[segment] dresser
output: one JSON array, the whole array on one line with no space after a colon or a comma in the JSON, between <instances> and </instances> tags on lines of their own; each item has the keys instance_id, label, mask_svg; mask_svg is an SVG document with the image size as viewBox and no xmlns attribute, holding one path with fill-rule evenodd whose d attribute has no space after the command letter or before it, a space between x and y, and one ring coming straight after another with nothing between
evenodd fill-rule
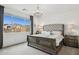
<instances>
[{"instance_id":1,"label":"dresser","mask_svg":"<svg viewBox=\"0 0 79 59\"><path fill-rule=\"evenodd\" d=\"M65 35L64 38L64 45L67 46L79 48L79 36L77 35Z\"/></svg>"}]
</instances>

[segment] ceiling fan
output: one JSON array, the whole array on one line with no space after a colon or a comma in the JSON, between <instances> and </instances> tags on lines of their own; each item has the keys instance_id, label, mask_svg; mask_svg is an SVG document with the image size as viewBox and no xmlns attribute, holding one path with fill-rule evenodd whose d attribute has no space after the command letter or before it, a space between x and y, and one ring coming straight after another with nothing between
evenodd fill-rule
<instances>
[{"instance_id":1,"label":"ceiling fan","mask_svg":"<svg viewBox=\"0 0 79 59\"><path fill-rule=\"evenodd\" d=\"M38 4L34 13L34 16L40 17L42 14L42 12L40 10L39 4Z\"/></svg>"}]
</instances>

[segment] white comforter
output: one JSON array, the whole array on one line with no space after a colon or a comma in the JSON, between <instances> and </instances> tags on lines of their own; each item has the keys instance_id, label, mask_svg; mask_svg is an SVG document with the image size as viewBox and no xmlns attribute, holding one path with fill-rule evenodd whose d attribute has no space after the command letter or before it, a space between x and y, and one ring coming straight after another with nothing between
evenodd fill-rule
<instances>
[{"instance_id":1,"label":"white comforter","mask_svg":"<svg viewBox=\"0 0 79 59\"><path fill-rule=\"evenodd\" d=\"M35 36L40 37L51 38L56 39L56 46L59 46L59 44L63 39L64 37L61 35L51 35L39 34L35 34L31 36Z\"/></svg>"}]
</instances>

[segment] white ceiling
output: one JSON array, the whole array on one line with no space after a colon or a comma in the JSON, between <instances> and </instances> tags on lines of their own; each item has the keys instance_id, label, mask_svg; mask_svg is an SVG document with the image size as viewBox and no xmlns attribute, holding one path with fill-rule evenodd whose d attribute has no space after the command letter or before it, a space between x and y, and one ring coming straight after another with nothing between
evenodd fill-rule
<instances>
[{"instance_id":1,"label":"white ceiling","mask_svg":"<svg viewBox=\"0 0 79 59\"><path fill-rule=\"evenodd\" d=\"M40 4L40 9L43 14L50 14L48 15L54 14L61 13L74 10L79 10L79 5L75 4ZM33 14L36 9L37 5L35 4L5 4L2 6L8 7L15 10L19 11L24 14L31 15ZM28 9L25 11L21 10L24 8Z\"/></svg>"}]
</instances>

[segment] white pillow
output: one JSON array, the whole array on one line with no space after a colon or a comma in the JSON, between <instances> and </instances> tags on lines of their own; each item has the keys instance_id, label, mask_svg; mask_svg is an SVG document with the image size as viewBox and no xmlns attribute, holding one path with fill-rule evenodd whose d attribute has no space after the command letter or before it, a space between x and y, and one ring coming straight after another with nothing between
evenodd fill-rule
<instances>
[{"instance_id":1,"label":"white pillow","mask_svg":"<svg viewBox=\"0 0 79 59\"><path fill-rule=\"evenodd\" d=\"M55 35L61 35L63 33L60 31L53 31L51 32Z\"/></svg>"},{"instance_id":2,"label":"white pillow","mask_svg":"<svg viewBox=\"0 0 79 59\"><path fill-rule=\"evenodd\" d=\"M50 35L50 32L46 31L42 31L42 34L49 35Z\"/></svg>"}]
</instances>

